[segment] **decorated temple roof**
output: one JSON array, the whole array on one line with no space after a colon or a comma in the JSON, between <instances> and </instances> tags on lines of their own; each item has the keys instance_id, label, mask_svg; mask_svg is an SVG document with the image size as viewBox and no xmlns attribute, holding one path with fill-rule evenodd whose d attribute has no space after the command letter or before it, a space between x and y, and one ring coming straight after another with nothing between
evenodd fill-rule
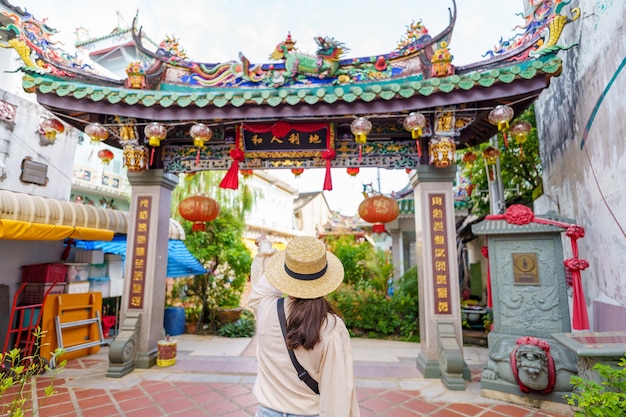
<instances>
[{"instance_id":1,"label":"decorated temple roof","mask_svg":"<svg viewBox=\"0 0 626 417\"><path fill-rule=\"evenodd\" d=\"M111 127L110 144L120 146L124 141L120 122L139 125L155 121L168 124L178 144L190 139L188 127L200 121L216 129L210 146L232 146L237 127L243 124L284 122L294 124L314 121L332 123L337 150L342 140L355 139L349 125L356 117L365 117L374 124L370 137L386 142L378 147L392 153L389 140L401 147L415 142L402 123L410 112L420 112L426 117L419 141L442 136L450 137L461 147L472 146L487 140L499 129L488 120L489 112L498 105L509 105L516 114L522 113L561 70L562 64L555 52L569 47L556 45L565 24L578 18L580 11L574 7L566 14L561 12L570 1L537 0L525 18L522 32L509 39L500 41L482 62L456 67L449 49L456 18L456 3L452 0L449 25L433 35L421 20L413 21L400 37L396 49L385 54L351 58L346 56L349 48L340 41L328 36L316 36L317 50L314 55L298 52L296 39L289 32L268 55L273 62L253 64L240 52L238 60L212 64L192 61L175 37L166 37L154 51L142 44L143 35L136 16L132 26L133 41L149 63L129 62L126 80L112 79L81 61L80 56L68 54L49 40L53 31L29 14L7 14L12 23L0 29L8 36L7 44L18 52L23 62L23 88L36 94L39 102L64 121L79 128L96 121ZM413 167L407 160L422 158L407 154L400 166ZM351 164L349 152L345 151L345 164ZM138 140L143 133L135 128ZM377 164L379 160L371 159L368 163ZM359 145L359 163L363 148ZM214 147L213 154L221 153Z\"/></svg>"}]
</instances>

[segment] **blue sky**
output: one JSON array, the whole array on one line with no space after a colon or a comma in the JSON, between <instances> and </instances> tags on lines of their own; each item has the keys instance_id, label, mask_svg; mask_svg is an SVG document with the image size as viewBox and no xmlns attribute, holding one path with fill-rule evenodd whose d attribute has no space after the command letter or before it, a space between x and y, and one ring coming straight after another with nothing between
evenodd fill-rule
<instances>
[{"instance_id":1,"label":"blue sky","mask_svg":"<svg viewBox=\"0 0 626 417\"><path fill-rule=\"evenodd\" d=\"M220 62L238 59L238 53L242 52L252 63L269 62L268 55L289 31L302 52L315 52L314 37L319 35L332 37L344 43L350 50L345 57L369 56L392 51L410 23L421 20L433 36L447 27L452 0L411 0L376 1L370 0L328 0L306 1L268 0L257 2L246 0L129 0L123 1L81 0L9 0L15 5L25 8L39 19L48 18L48 24L61 32L55 37L70 49L75 40L74 29L83 26L95 37L110 33L118 24L118 15L129 24L138 11L140 25L150 38L159 43L167 34L176 36L190 59L203 62ZM457 0L457 21L450 46L456 66L482 61L481 55L493 48L501 37L513 37L515 26L524 22L516 13L523 12L524 0ZM374 189L386 194L402 189L408 182L407 172L370 169L362 169L356 179L348 176L343 170L333 170L334 191L325 193L331 208L347 215L355 214L361 199L362 183L373 183ZM290 182L302 192L322 190L324 171L315 169L304 172L296 182L289 171L274 171L278 177Z\"/></svg>"}]
</instances>

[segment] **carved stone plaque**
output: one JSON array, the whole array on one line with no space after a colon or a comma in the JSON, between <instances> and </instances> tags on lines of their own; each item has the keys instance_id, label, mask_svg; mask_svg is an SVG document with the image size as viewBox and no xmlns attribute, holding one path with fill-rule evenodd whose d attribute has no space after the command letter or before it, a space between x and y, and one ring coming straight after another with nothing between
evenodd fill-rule
<instances>
[{"instance_id":1,"label":"carved stone plaque","mask_svg":"<svg viewBox=\"0 0 626 417\"><path fill-rule=\"evenodd\" d=\"M512 253L513 261L514 283L516 285L539 285L539 279L537 255L536 253Z\"/></svg>"}]
</instances>

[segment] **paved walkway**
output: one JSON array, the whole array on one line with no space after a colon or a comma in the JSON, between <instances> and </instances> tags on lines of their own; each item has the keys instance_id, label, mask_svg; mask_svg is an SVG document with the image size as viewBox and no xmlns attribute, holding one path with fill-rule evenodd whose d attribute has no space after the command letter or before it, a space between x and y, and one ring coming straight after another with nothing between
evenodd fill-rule
<instances>
[{"instance_id":1,"label":"paved walkway","mask_svg":"<svg viewBox=\"0 0 626 417\"><path fill-rule=\"evenodd\" d=\"M253 417L258 403L251 392L257 369L254 338L231 339L209 336L183 335L174 337L178 342L176 365L135 371L122 378L107 378L105 374L108 364L108 350L105 346L97 354L71 360L58 376L55 382L57 393L40 404L38 417L98 417L113 416L136 417L185 416ZM423 379L415 366L420 344L355 338L352 342L358 396L362 417L420 417L467 417L472 416L495 417L530 417L571 415L568 410L559 410L562 414L534 409L481 397L479 377L488 354L486 348L465 348L465 359L472 371L473 381L467 382L465 391L450 391L437 379ZM39 395L46 384L46 377L41 377L37 382Z\"/></svg>"}]
</instances>

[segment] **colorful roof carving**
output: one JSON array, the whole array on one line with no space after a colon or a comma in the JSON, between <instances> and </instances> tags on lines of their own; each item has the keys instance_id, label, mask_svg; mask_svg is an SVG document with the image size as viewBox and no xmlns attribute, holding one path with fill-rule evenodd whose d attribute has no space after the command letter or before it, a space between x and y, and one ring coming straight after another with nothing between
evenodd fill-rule
<instances>
[{"instance_id":1,"label":"colorful roof carving","mask_svg":"<svg viewBox=\"0 0 626 417\"><path fill-rule=\"evenodd\" d=\"M304 119L318 118L335 124L337 141L352 137L347 126L356 115L366 115L376 122L372 138L411 142L411 135L402 128L402 120L409 112L419 111L427 115L429 126L436 126L446 112L456 112L453 136L460 146L471 146L487 139L497 131L487 120L487 113L498 104L509 104L519 115L548 84L550 77L559 74L562 64L555 51L568 48L558 46L557 42L564 25L579 18L580 10L572 8L569 16L561 13L571 0L535 0L533 10L525 16L519 33L506 41L501 39L484 61L456 67L448 50L456 18L456 5L453 0L448 27L433 37L421 21L413 21L399 40L396 49L386 54L353 58L346 57L348 46L330 36L315 37L318 48L314 55L298 52L296 40L289 34L268 54L275 62L252 64L241 52L237 61L211 64L192 61L176 38L167 36L154 52L143 45L141 29L137 29L137 17L133 24L133 41L152 64L130 63L125 81L112 79L83 63L78 56L69 54L56 47L50 39L53 31L29 14L7 14L13 23L1 28L10 37L4 46L14 48L23 60L23 86L26 91L37 93L39 102L78 128L95 119L113 127L112 144L124 144L124 138L114 133L120 116L131 123L156 120L178 126L200 120L218 131L209 146L226 145L237 124L253 120L269 122L284 120L294 123ZM423 137L439 134L435 129L424 129ZM186 137L182 127L176 136L180 142Z\"/></svg>"}]
</instances>

